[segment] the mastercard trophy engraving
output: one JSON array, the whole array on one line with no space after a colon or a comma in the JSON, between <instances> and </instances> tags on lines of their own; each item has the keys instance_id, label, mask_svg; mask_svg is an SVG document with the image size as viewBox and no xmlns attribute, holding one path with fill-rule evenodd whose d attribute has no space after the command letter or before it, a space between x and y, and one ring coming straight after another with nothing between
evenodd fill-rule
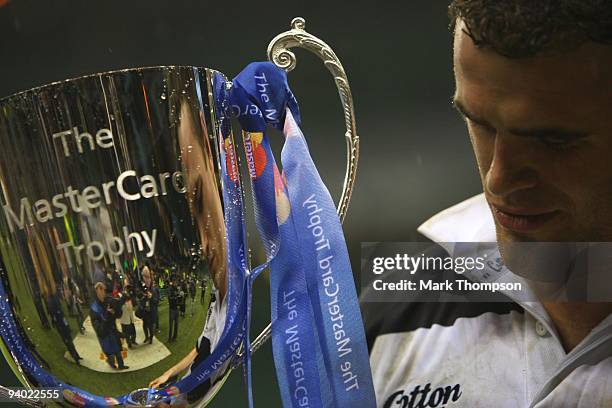
<instances>
[{"instance_id":1,"label":"the mastercard trophy engraving","mask_svg":"<svg viewBox=\"0 0 612 408\"><path fill-rule=\"evenodd\" d=\"M0 99L0 333L3 354L26 387L60 388L64 404L79 406L153 406L156 402L151 397L151 389L166 389L160 397L176 406L203 406L210 402L234 367L240 366L244 352L244 325L235 315L244 293L228 260L239 243L232 241L231 231L243 229L244 220L239 216L244 200L241 188L228 192L227 175L240 186L240 172L231 171L238 162L226 107L231 81L213 69L183 66L164 66L121 70L57 82ZM304 20L295 19L291 30L276 37L269 49L270 60L288 71L296 65L289 47L304 47L320 56L337 81L347 122L348 164L343 194L338 209L344 216L354 180L358 153L351 96L342 66L326 44L304 31ZM252 343L253 352L269 337L269 329ZM23 404L41 404L25 398Z\"/></svg>"}]
</instances>

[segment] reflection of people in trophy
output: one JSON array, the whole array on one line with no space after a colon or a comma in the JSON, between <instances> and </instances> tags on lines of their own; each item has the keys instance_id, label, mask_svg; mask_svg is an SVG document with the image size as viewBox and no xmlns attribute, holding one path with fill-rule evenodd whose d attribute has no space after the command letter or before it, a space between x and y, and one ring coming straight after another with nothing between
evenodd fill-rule
<instances>
[{"instance_id":1,"label":"reflection of people in trophy","mask_svg":"<svg viewBox=\"0 0 612 408\"><path fill-rule=\"evenodd\" d=\"M69 281L70 288L69 286L68 290L70 314L76 318L77 326L82 335L85 333L85 329L83 325L84 321L84 318L81 306L84 303L80 296L80 292L78 287L71 278Z\"/></svg>"},{"instance_id":2,"label":"reflection of people in trophy","mask_svg":"<svg viewBox=\"0 0 612 408\"><path fill-rule=\"evenodd\" d=\"M181 317L185 317L186 308L186 304L188 295L188 288L186 283L182 278L179 284L179 301L180 315Z\"/></svg>"},{"instance_id":3,"label":"reflection of people in trophy","mask_svg":"<svg viewBox=\"0 0 612 408\"><path fill-rule=\"evenodd\" d=\"M189 292L191 300L190 303L190 317L193 317L193 310L195 301L196 293L196 283L195 278L191 277L190 279L189 288Z\"/></svg>"},{"instance_id":4,"label":"reflection of people in trophy","mask_svg":"<svg viewBox=\"0 0 612 408\"><path fill-rule=\"evenodd\" d=\"M136 339L136 334L135 327L134 323L135 319L133 308L134 303L133 296L133 291L131 286L127 284L125 291L125 298L122 307L122 313L120 321L121 323L123 336L128 344L128 348L132 348L132 346L137 344Z\"/></svg>"},{"instance_id":5,"label":"reflection of people in trophy","mask_svg":"<svg viewBox=\"0 0 612 408\"><path fill-rule=\"evenodd\" d=\"M50 316L52 325L57 331L61 339L75 363L79 364L81 358L76 349L73 342L71 330L62 310L60 300L60 292L58 290L53 271L47 251L38 234L33 229L32 233L33 241L28 243L33 263L35 276L43 299Z\"/></svg>"},{"instance_id":6,"label":"reflection of people in trophy","mask_svg":"<svg viewBox=\"0 0 612 408\"><path fill-rule=\"evenodd\" d=\"M157 300L153 305L153 331L154 333L158 333L160 332L159 325L159 315L158 310L159 302L161 298L161 296L159 288L155 282L154 281L152 291L153 295Z\"/></svg>"},{"instance_id":7,"label":"reflection of people in trophy","mask_svg":"<svg viewBox=\"0 0 612 408\"><path fill-rule=\"evenodd\" d=\"M179 290L177 286L176 276L173 275L167 290L168 295L169 311L169 328L168 341L171 342L175 341L178 333L179 321Z\"/></svg>"},{"instance_id":8,"label":"reflection of people in trophy","mask_svg":"<svg viewBox=\"0 0 612 408\"><path fill-rule=\"evenodd\" d=\"M46 314L41 301L42 298L40 293L35 285L33 285L33 292L32 296L34 303L35 308L41 323L42 327L46 330L50 329L50 325Z\"/></svg>"},{"instance_id":9,"label":"reflection of people in trophy","mask_svg":"<svg viewBox=\"0 0 612 408\"><path fill-rule=\"evenodd\" d=\"M143 323L143 329L145 336L144 343L148 343L151 344L154 335L153 328L155 316L154 314L159 300L159 294L153 289L153 282L150 269L146 266L142 269L142 289L140 297L140 312Z\"/></svg>"},{"instance_id":10,"label":"reflection of people in trophy","mask_svg":"<svg viewBox=\"0 0 612 408\"><path fill-rule=\"evenodd\" d=\"M226 309L226 264L227 248L225 240L225 226L213 161L206 158L211 156L211 150L208 144L208 137L196 128L195 121L187 102L183 101L181 108L181 122L178 130L180 147L191 214L195 223L203 254L213 278L215 297L215 301L210 303L210 311L204 329L193 350L178 363L149 384L156 389L187 369L187 375L208 357L218 342L225 323ZM212 385L222 377L227 367L226 365L189 393L179 396L173 405L192 403L202 399L210 389Z\"/></svg>"},{"instance_id":11,"label":"reflection of people in trophy","mask_svg":"<svg viewBox=\"0 0 612 408\"><path fill-rule=\"evenodd\" d=\"M203 305L204 305L206 289L206 281L203 277L200 282L200 304Z\"/></svg>"},{"instance_id":12,"label":"reflection of people in trophy","mask_svg":"<svg viewBox=\"0 0 612 408\"><path fill-rule=\"evenodd\" d=\"M79 365L82 358L78 353L74 345L70 327L62 311L59 299L56 295L47 296L47 308L51 316L51 320L54 327L55 327L73 360Z\"/></svg>"},{"instance_id":13,"label":"reflection of people in trophy","mask_svg":"<svg viewBox=\"0 0 612 408\"><path fill-rule=\"evenodd\" d=\"M90 314L91 322L103 352L106 355L109 366L115 369L128 369L129 367L124 364L121 353L121 346L119 334L116 328L116 324L115 320L119 317L120 313L107 296L105 283L99 281L94 284L96 299L92 304L90 310Z\"/></svg>"},{"instance_id":14,"label":"reflection of people in trophy","mask_svg":"<svg viewBox=\"0 0 612 408\"><path fill-rule=\"evenodd\" d=\"M159 333L159 318L158 309L160 298L161 300L160 291L158 285L158 278L156 270L150 265L149 266L150 273L151 279L151 285L150 289L152 296L156 301L152 302L152 333Z\"/></svg>"},{"instance_id":15,"label":"reflection of people in trophy","mask_svg":"<svg viewBox=\"0 0 612 408\"><path fill-rule=\"evenodd\" d=\"M151 382L149 386L153 388L157 388L171 380L187 369L186 376L208 357L218 342L225 324L226 308L226 301L219 304L216 300L210 304L210 313L203 331L196 343L196 347L182 360L159 377ZM227 367L227 362L226 365L192 390L185 395L181 395L172 406L183 406L188 403L191 404L202 399L208 392L215 383L222 379Z\"/></svg>"}]
</instances>

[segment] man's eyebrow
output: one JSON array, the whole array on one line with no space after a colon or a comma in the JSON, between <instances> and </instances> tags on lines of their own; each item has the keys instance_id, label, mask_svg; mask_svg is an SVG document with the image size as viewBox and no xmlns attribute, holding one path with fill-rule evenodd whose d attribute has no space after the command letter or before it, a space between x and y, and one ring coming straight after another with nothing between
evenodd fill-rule
<instances>
[{"instance_id":1,"label":"man's eyebrow","mask_svg":"<svg viewBox=\"0 0 612 408\"><path fill-rule=\"evenodd\" d=\"M544 127L540 128L521 129L519 128L508 129L508 132L520 136L531 138L549 138L573 140L583 138L589 135L589 132L570 129L566 129L551 127ZM451 101L454 107L462 116L479 125L494 129L496 128L488 121L479 117L475 114L469 111L461 101L455 98Z\"/></svg>"},{"instance_id":2,"label":"man's eyebrow","mask_svg":"<svg viewBox=\"0 0 612 408\"><path fill-rule=\"evenodd\" d=\"M474 114L469 111L459 99L453 98L452 100L452 104L456 111L458 111L461 116L468 119L473 122L480 125L492 128L495 128L490 123Z\"/></svg>"}]
</instances>

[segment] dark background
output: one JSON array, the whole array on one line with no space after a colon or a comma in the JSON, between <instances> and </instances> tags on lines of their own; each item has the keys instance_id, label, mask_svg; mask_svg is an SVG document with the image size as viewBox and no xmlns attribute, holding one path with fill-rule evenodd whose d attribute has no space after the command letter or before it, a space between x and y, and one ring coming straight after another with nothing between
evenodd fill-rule
<instances>
[{"instance_id":1,"label":"dark background","mask_svg":"<svg viewBox=\"0 0 612 408\"><path fill-rule=\"evenodd\" d=\"M349 77L354 97L358 132L361 138L361 155L357 185L345 224L345 231L355 271L358 265L360 241L409 241L417 239L415 228L433 214L481 190L466 131L450 104L453 89L451 36L448 31L447 0L430 0L395 2L354 1L348 2L266 1L232 2L149 0L68 1L0 0L0 60L0 96L54 81L107 70L154 65L194 65L215 68L233 78L248 62L265 59L268 42L277 34L288 29L292 18L299 15L307 19L307 30L331 45L341 60ZM302 50L297 50L298 66L289 76L291 87L301 105L303 129L320 172L334 196L338 198L344 174L345 147L342 112L333 81L317 58ZM280 406L273 366L271 348L269 344L253 358L254 397L257 406ZM213 403L214 407L247 405L241 375L236 371ZM264 326L270 314L266 289L260 289L255 298L254 330ZM0 383L9 386L18 385L8 367L2 361Z\"/></svg>"}]
</instances>

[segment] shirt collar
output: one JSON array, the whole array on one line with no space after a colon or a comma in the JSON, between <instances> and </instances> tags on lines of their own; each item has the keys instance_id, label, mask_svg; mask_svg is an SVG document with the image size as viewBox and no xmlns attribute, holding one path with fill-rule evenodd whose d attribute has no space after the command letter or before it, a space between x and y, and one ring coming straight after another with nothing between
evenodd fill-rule
<instances>
[{"instance_id":1,"label":"shirt collar","mask_svg":"<svg viewBox=\"0 0 612 408\"><path fill-rule=\"evenodd\" d=\"M487 203L483 194L479 194L442 211L435 215L418 227L418 232L435 242L496 242L495 228L493 218Z\"/></svg>"}]
</instances>

